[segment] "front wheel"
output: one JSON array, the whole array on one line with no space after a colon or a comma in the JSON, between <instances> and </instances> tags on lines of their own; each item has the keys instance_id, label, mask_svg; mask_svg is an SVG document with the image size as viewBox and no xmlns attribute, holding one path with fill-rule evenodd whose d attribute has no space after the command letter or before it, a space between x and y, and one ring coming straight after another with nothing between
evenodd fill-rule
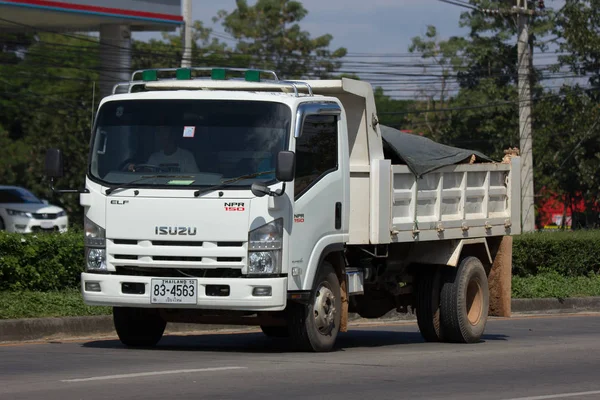
<instances>
[{"instance_id":1,"label":"front wheel","mask_svg":"<svg viewBox=\"0 0 600 400\"><path fill-rule=\"evenodd\" d=\"M441 318L443 334L445 341L461 343L473 343L478 342L483 334L487 322L489 307L489 292L487 275L481 261L475 257L468 257L463 259L457 268L447 269L441 292Z\"/></svg>"},{"instance_id":2,"label":"front wheel","mask_svg":"<svg viewBox=\"0 0 600 400\"><path fill-rule=\"evenodd\" d=\"M113 318L115 329L121 342L126 346L135 347L150 347L156 345L162 337L166 326L166 321L161 317L156 309L117 307L113 307Z\"/></svg>"},{"instance_id":3,"label":"front wheel","mask_svg":"<svg viewBox=\"0 0 600 400\"><path fill-rule=\"evenodd\" d=\"M333 348L340 328L341 314L341 293L339 280L331 264L323 262L315 279L314 287L308 304L290 303L288 307L289 329L291 338L301 351L327 352Z\"/></svg>"}]
</instances>

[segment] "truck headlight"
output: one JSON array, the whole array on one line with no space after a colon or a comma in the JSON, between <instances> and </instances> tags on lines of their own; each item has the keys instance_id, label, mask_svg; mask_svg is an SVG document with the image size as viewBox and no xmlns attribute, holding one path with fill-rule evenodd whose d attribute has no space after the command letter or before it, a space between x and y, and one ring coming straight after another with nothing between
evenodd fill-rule
<instances>
[{"instance_id":1,"label":"truck headlight","mask_svg":"<svg viewBox=\"0 0 600 400\"><path fill-rule=\"evenodd\" d=\"M91 248L87 247L86 250L86 266L88 271L107 271L106 258L106 250L103 248Z\"/></svg>"},{"instance_id":2,"label":"truck headlight","mask_svg":"<svg viewBox=\"0 0 600 400\"><path fill-rule=\"evenodd\" d=\"M277 274L281 273L282 267L281 254L283 235L283 219L278 219L249 232L248 274Z\"/></svg>"},{"instance_id":3,"label":"truck headlight","mask_svg":"<svg viewBox=\"0 0 600 400\"><path fill-rule=\"evenodd\" d=\"M85 233L84 242L86 249L85 260L86 258L86 270L91 271L107 271L106 256L106 248L105 229L96 224L86 217L84 220L84 231Z\"/></svg>"}]
</instances>

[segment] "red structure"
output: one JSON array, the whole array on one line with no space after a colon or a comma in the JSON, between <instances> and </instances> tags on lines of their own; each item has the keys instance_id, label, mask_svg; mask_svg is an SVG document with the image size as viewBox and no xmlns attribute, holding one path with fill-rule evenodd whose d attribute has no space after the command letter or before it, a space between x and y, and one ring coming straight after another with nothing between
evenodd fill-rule
<instances>
[{"instance_id":1,"label":"red structure","mask_svg":"<svg viewBox=\"0 0 600 400\"><path fill-rule=\"evenodd\" d=\"M588 212L600 212L600 205L596 204L591 210L588 210L582 196L579 195L572 199L569 205L567 205L566 196L561 196L554 194L544 196L544 200L538 201L538 223L535 229L544 230L560 229L563 225L563 218L565 228L569 229L573 228L573 214L582 214Z\"/></svg>"}]
</instances>

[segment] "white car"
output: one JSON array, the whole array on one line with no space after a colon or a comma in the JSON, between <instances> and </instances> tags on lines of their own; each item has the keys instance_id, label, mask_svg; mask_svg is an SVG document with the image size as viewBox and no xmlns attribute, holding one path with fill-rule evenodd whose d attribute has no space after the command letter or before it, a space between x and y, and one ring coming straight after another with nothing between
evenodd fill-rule
<instances>
[{"instance_id":1,"label":"white car","mask_svg":"<svg viewBox=\"0 0 600 400\"><path fill-rule=\"evenodd\" d=\"M56 232L66 232L68 229L68 217L64 209L50 204L45 200L41 200L27 190L23 188L15 186L0 186L0 230L5 230L8 232L25 233L58 231Z\"/></svg>"}]
</instances>

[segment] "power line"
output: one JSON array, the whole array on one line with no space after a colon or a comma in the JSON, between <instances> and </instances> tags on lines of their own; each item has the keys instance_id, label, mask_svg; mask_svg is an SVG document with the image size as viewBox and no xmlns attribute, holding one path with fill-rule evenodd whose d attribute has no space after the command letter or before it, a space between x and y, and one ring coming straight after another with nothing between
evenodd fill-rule
<instances>
[{"instance_id":1,"label":"power line","mask_svg":"<svg viewBox=\"0 0 600 400\"><path fill-rule=\"evenodd\" d=\"M477 7L470 4L461 2L458 0L438 0L438 1L449 4L476 11L480 11L479 10Z\"/></svg>"}]
</instances>

